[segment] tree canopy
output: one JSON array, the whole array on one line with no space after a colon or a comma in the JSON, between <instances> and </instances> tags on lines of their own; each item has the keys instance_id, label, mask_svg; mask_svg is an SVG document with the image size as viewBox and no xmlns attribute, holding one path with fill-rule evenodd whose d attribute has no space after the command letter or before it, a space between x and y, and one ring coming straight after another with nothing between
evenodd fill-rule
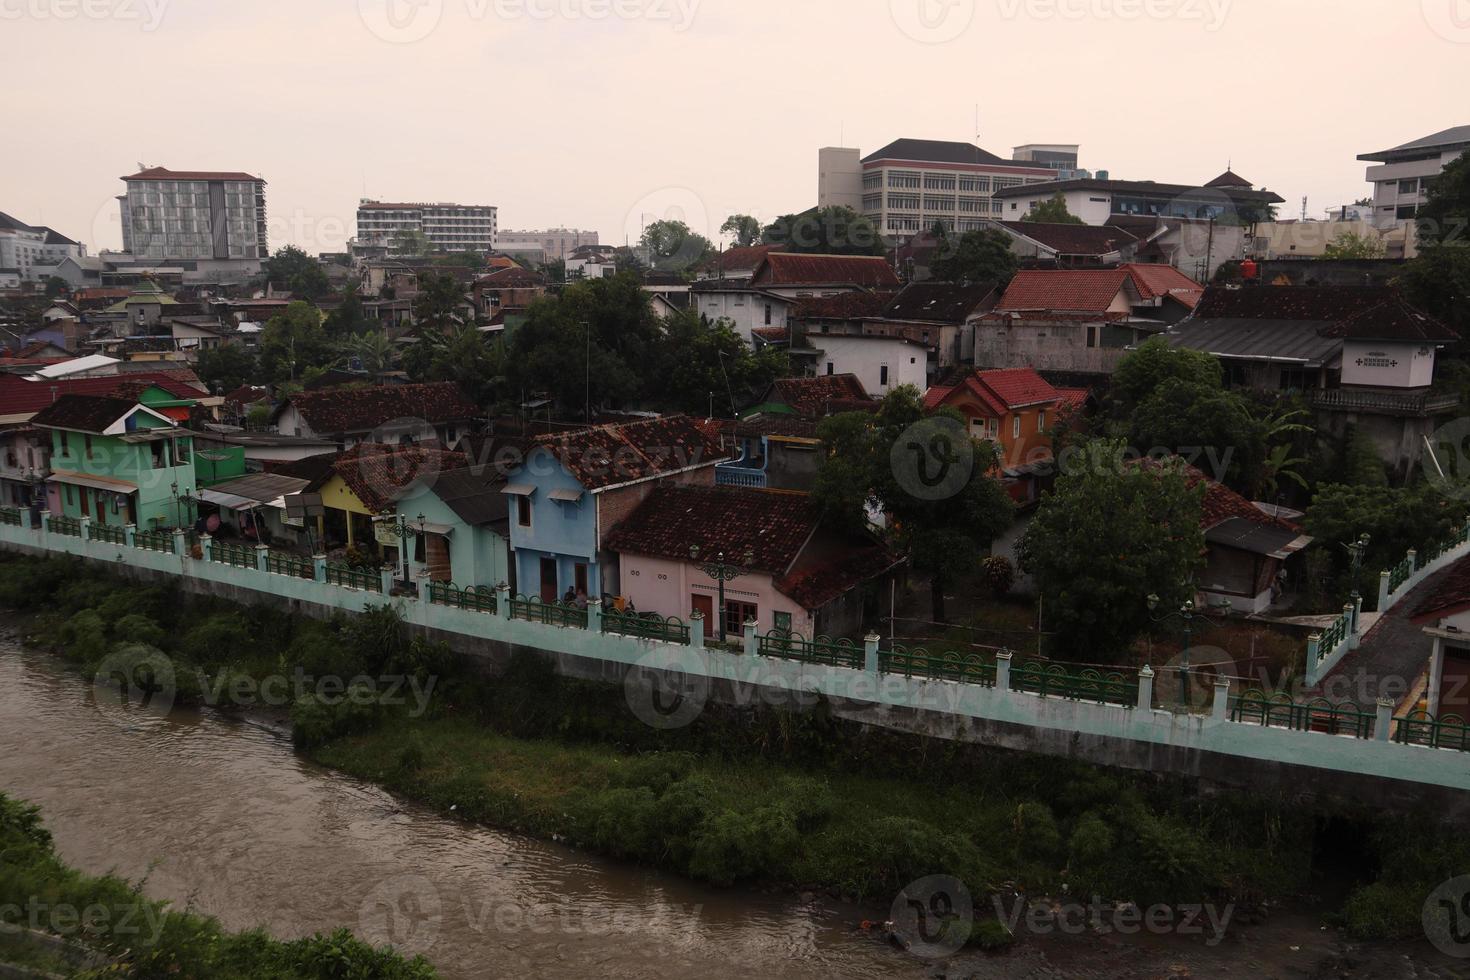
<instances>
[{"instance_id":1,"label":"tree canopy","mask_svg":"<svg viewBox=\"0 0 1470 980\"><path fill-rule=\"evenodd\" d=\"M1035 577L1043 605L1043 628L1052 635L1048 644L1054 652L1094 663L1112 663L1122 659L1133 640L1149 626L1148 596L1157 595L1165 607L1175 607L1194 597L1193 577L1202 566L1205 543L1200 524L1204 485L1191 489L1179 465L1173 462L1125 463L1125 448L1119 443L1098 440L1085 447L1064 468L1053 492L1045 495L1019 546L1022 568Z\"/></svg>"},{"instance_id":2,"label":"tree canopy","mask_svg":"<svg viewBox=\"0 0 1470 980\"><path fill-rule=\"evenodd\" d=\"M228 344L213 348L200 350L195 368L197 375L211 390L219 394L225 394L251 382L255 378L257 367L256 356L239 344Z\"/></svg>"},{"instance_id":3,"label":"tree canopy","mask_svg":"<svg viewBox=\"0 0 1470 980\"><path fill-rule=\"evenodd\" d=\"M884 255L887 247L880 230L870 219L845 206L810 209L802 213L782 215L761 232L761 241L765 244L778 246L784 251L795 253L847 255Z\"/></svg>"},{"instance_id":4,"label":"tree canopy","mask_svg":"<svg viewBox=\"0 0 1470 980\"><path fill-rule=\"evenodd\" d=\"M1387 251L1386 246L1379 237L1344 231L1338 234L1333 240L1325 246L1323 257L1327 259L1379 259L1385 257Z\"/></svg>"},{"instance_id":5,"label":"tree canopy","mask_svg":"<svg viewBox=\"0 0 1470 980\"><path fill-rule=\"evenodd\" d=\"M1064 193L1058 192L1051 198L1038 205L1030 212L1021 218L1022 222L1084 225L1084 220L1070 213Z\"/></svg>"},{"instance_id":6,"label":"tree canopy","mask_svg":"<svg viewBox=\"0 0 1470 980\"><path fill-rule=\"evenodd\" d=\"M1165 339L1155 337L1123 357L1113 374L1110 399L1115 417L1126 417L1166 381L1176 379L1207 388L1219 388L1223 382L1223 369L1218 359L1207 353L1173 347Z\"/></svg>"},{"instance_id":7,"label":"tree canopy","mask_svg":"<svg viewBox=\"0 0 1470 980\"><path fill-rule=\"evenodd\" d=\"M1448 165L1438 177L1429 183L1428 200L1419 210L1416 222L1420 254L1407 264L1401 280L1406 292L1416 305L1458 331L1462 337L1470 336L1470 151Z\"/></svg>"},{"instance_id":8,"label":"tree canopy","mask_svg":"<svg viewBox=\"0 0 1470 980\"><path fill-rule=\"evenodd\" d=\"M921 393L912 386L901 386L888 393L875 414L848 413L825 420L819 428L825 456L812 494L830 520L854 531L866 528L868 507L880 508L888 517L890 543L908 557L914 570L930 580L932 613L936 623L944 621L946 587L976 568L993 541L1011 524L1015 505L991 472L996 450L991 444L970 439L964 421L949 409L931 417L925 415Z\"/></svg>"},{"instance_id":9,"label":"tree canopy","mask_svg":"<svg viewBox=\"0 0 1470 980\"><path fill-rule=\"evenodd\" d=\"M266 281L290 291L295 297L308 300L315 300L330 293L331 289L327 276L320 263L302 250L292 245L288 245L281 248L263 263L263 274Z\"/></svg>"},{"instance_id":10,"label":"tree canopy","mask_svg":"<svg viewBox=\"0 0 1470 980\"><path fill-rule=\"evenodd\" d=\"M337 356L337 350L327 337L319 310L308 302L292 301L285 310L268 321L261 335L259 356L261 372L267 381L278 383L299 378L307 368L323 368L333 363Z\"/></svg>"},{"instance_id":11,"label":"tree canopy","mask_svg":"<svg viewBox=\"0 0 1470 980\"><path fill-rule=\"evenodd\" d=\"M1013 277L1018 267L1018 260L1011 248L1011 238L1004 232L994 228L968 232L954 240L946 235L940 248L940 255L930 268L933 276L936 280L972 284L995 283L1003 285Z\"/></svg>"},{"instance_id":12,"label":"tree canopy","mask_svg":"<svg viewBox=\"0 0 1470 980\"><path fill-rule=\"evenodd\" d=\"M705 236L694 231L682 220L666 219L647 224L639 243L648 253L650 262L655 269L662 271L682 272L701 262L713 252L713 246Z\"/></svg>"},{"instance_id":13,"label":"tree canopy","mask_svg":"<svg viewBox=\"0 0 1470 980\"><path fill-rule=\"evenodd\" d=\"M741 247L748 247L756 244L760 239L762 228L758 219L752 216L744 214L734 214L729 216L720 228L720 233L732 236L735 245Z\"/></svg>"}]
</instances>

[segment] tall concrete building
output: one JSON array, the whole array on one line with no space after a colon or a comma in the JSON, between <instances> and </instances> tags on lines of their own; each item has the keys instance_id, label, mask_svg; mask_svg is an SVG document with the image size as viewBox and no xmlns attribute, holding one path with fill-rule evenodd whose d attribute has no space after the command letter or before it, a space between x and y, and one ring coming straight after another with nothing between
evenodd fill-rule
<instances>
[{"instance_id":1,"label":"tall concrete building","mask_svg":"<svg viewBox=\"0 0 1470 980\"><path fill-rule=\"evenodd\" d=\"M1427 201L1428 185L1445 167L1470 149L1470 126L1459 126L1387 150L1359 155L1358 160L1378 163L1367 170L1367 180L1374 185L1374 224L1384 230L1400 221L1412 221L1416 216L1419 207Z\"/></svg>"},{"instance_id":2,"label":"tall concrete building","mask_svg":"<svg viewBox=\"0 0 1470 980\"><path fill-rule=\"evenodd\" d=\"M508 254L520 255L542 261L565 260L580 247L600 244L598 232L563 228L554 228L543 230L503 231L497 236L497 247Z\"/></svg>"},{"instance_id":3,"label":"tall concrete building","mask_svg":"<svg viewBox=\"0 0 1470 980\"><path fill-rule=\"evenodd\" d=\"M136 261L158 265L185 263L228 266L245 268L269 256L264 179L240 172L173 171L154 166L122 179L127 185L126 195L119 197L124 248Z\"/></svg>"},{"instance_id":4,"label":"tall concrete building","mask_svg":"<svg viewBox=\"0 0 1470 980\"><path fill-rule=\"evenodd\" d=\"M359 245L393 246L396 239L405 232L420 232L436 250L446 252L489 252L495 250L498 236L498 210L495 206L448 203L387 203L365 199L360 202L357 214L357 241Z\"/></svg>"},{"instance_id":5,"label":"tall concrete building","mask_svg":"<svg viewBox=\"0 0 1470 980\"><path fill-rule=\"evenodd\" d=\"M39 281L50 275L56 266L68 257L79 259L86 256L85 246L64 236L48 227L28 225L0 211L0 272L19 281Z\"/></svg>"},{"instance_id":6,"label":"tall concrete building","mask_svg":"<svg viewBox=\"0 0 1470 980\"><path fill-rule=\"evenodd\" d=\"M958 232L979 230L987 219L1001 217L1001 205L991 197L995 191L1013 186L1056 180L1057 170L1050 160L1006 160L969 143L910 139L900 139L863 158L859 149L827 147L819 150L818 204L822 207L845 205L871 218L885 235L903 237L931 229L937 221ZM1075 167L1077 146L1065 146L1071 153L1070 161ZM1022 149L1057 149L1052 145Z\"/></svg>"}]
</instances>

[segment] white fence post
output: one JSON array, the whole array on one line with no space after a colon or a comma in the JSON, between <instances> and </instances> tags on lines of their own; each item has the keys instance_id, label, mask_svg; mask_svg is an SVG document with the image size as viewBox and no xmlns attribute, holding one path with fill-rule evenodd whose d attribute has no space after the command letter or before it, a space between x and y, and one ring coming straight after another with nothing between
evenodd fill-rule
<instances>
[{"instance_id":1,"label":"white fence post","mask_svg":"<svg viewBox=\"0 0 1470 980\"><path fill-rule=\"evenodd\" d=\"M1155 673L1151 666L1145 665L1139 673L1137 709L1141 711L1152 711L1153 689Z\"/></svg>"}]
</instances>

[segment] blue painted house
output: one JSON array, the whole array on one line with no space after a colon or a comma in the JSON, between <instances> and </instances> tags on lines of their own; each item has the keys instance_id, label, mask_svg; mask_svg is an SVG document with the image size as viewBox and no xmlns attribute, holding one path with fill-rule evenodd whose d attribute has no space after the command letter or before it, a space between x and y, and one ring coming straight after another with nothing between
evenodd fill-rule
<instances>
[{"instance_id":1,"label":"blue painted house","mask_svg":"<svg viewBox=\"0 0 1470 980\"><path fill-rule=\"evenodd\" d=\"M601 426L536 440L519 467L512 469L503 492L509 499L509 526L519 592L553 601L570 593L592 597L621 594L618 557L604 546L609 533L662 484L714 486L716 465L726 459L716 427L680 415L623 424Z\"/></svg>"}]
</instances>

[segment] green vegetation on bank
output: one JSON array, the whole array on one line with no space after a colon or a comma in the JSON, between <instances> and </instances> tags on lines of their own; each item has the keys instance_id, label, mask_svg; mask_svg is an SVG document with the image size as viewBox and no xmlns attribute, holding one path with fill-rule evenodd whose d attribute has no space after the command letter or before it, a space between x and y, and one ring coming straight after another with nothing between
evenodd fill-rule
<instances>
[{"instance_id":1,"label":"green vegetation on bank","mask_svg":"<svg viewBox=\"0 0 1470 980\"><path fill-rule=\"evenodd\" d=\"M102 953L111 963L67 974L85 980L107 978L209 978L215 980L429 980L438 975L422 957L408 960L389 949L374 950L344 930L289 942L276 941L260 930L234 934L224 931L215 920L192 912L168 910L166 903L144 899L138 887L113 876L91 877L70 868L59 859L38 810L0 793L0 925L60 935L77 945ZM27 949L13 936L0 950L0 961L35 967L55 967L55 958Z\"/></svg>"},{"instance_id":2,"label":"green vegetation on bank","mask_svg":"<svg viewBox=\"0 0 1470 980\"><path fill-rule=\"evenodd\" d=\"M293 705L297 745L315 759L466 819L569 843L721 885L754 884L819 888L885 902L912 880L933 874L955 874L979 894L1013 885L1034 895L1062 893L1149 904L1231 901L1248 904L1307 893L1325 815L1260 792L1201 796L1188 781L1122 773L1068 761L862 728L832 717L821 703L803 712L710 705L695 724L675 732L652 729L631 715L621 687L562 678L535 655L518 655L500 677L490 679L437 645L413 639L391 608L323 623L130 583L73 560L0 557L0 606L30 612L28 639L89 671L115 650L153 644L170 656L180 677L255 677L300 670L346 678L398 673L436 681L427 713L417 718L412 705L328 703L309 695ZM1359 842L1321 857L1325 867L1360 871L1343 916L1353 933L1374 939L1414 935L1424 895L1468 864L1470 849L1430 823L1344 813L1338 821L1355 827ZM204 695L180 683L181 698Z\"/></svg>"}]
</instances>

